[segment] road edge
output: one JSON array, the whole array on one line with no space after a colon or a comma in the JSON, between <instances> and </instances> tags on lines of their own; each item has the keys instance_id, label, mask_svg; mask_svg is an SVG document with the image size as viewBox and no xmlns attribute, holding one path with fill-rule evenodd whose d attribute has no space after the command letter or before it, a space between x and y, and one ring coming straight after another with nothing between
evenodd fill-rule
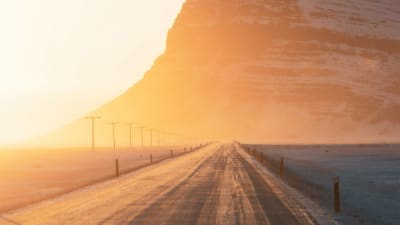
<instances>
[{"instance_id":1,"label":"road edge","mask_svg":"<svg viewBox=\"0 0 400 225\"><path fill-rule=\"evenodd\" d=\"M179 159L183 157L188 156L211 146L216 143L211 143L202 146L192 151L188 151L184 153L178 154L172 157L168 157L161 159L155 161L151 163L148 163L122 171L119 177L117 177L114 175L109 175L97 178L91 181L63 191L59 193L56 193L40 199L24 204L14 207L10 208L0 212L0 220L8 221L5 215L17 214L20 212L25 211L38 206L44 204L50 203L59 199L67 197L74 194L78 192L86 191L100 186L105 185L111 182L117 182L119 179L127 176L131 176L144 170L148 170L152 168L161 164L167 163L171 161Z\"/></svg>"},{"instance_id":2,"label":"road edge","mask_svg":"<svg viewBox=\"0 0 400 225\"><path fill-rule=\"evenodd\" d=\"M273 191L278 198L295 217L301 220L300 222L304 224L316 225L316 223L320 225L341 225L336 221L335 221L331 215L323 209L310 199L301 193L297 190L291 187L276 176L271 172L264 166L259 162L251 156L246 153L243 148L236 143L233 144L235 149L241 157L247 161L258 172L268 186L270 186Z\"/></svg>"}]
</instances>

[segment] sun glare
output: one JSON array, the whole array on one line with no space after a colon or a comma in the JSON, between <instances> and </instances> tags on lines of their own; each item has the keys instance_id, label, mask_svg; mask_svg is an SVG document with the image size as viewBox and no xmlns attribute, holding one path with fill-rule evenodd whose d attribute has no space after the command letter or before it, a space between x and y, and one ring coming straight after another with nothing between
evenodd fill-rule
<instances>
[{"instance_id":1,"label":"sun glare","mask_svg":"<svg viewBox=\"0 0 400 225\"><path fill-rule=\"evenodd\" d=\"M166 35L182 5L184 0L162 1L163 0L130 1L92 0L88 1L74 0L62 0L58 1L46 0L35 1L26 0L0 1L0 27L2 27L0 38L0 105L0 143L7 143L24 140L60 126L78 117L120 94L138 80L151 65L156 57L161 54L165 46Z\"/></svg>"}]
</instances>

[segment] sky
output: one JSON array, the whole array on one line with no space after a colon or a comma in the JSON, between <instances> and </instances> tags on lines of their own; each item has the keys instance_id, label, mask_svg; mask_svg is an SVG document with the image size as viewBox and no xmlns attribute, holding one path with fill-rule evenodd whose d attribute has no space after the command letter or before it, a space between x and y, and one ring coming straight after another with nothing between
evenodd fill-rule
<instances>
[{"instance_id":1,"label":"sky","mask_svg":"<svg viewBox=\"0 0 400 225\"><path fill-rule=\"evenodd\" d=\"M12 1L0 1L0 144L10 144L37 136L59 127L118 96L140 79L151 66L156 57L162 53L165 47L167 31L172 25L185 0L114 0L14 0Z\"/></svg>"}]
</instances>

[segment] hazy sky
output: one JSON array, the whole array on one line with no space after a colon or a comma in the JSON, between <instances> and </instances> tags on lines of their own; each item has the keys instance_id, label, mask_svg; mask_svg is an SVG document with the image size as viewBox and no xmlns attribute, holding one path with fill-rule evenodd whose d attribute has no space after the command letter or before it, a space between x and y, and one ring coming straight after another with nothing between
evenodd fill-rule
<instances>
[{"instance_id":1,"label":"hazy sky","mask_svg":"<svg viewBox=\"0 0 400 225\"><path fill-rule=\"evenodd\" d=\"M166 35L182 5L184 0L35 0L0 1L0 143L8 143L28 138L60 126L120 94L138 80L151 65L153 61L165 48Z\"/></svg>"}]
</instances>

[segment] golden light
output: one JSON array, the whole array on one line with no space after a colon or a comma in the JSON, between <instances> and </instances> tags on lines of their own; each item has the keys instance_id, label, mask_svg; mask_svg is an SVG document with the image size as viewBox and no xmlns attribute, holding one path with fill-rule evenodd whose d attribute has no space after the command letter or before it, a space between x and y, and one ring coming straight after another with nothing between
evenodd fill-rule
<instances>
[{"instance_id":1,"label":"golden light","mask_svg":"<svg viewBox=\"0 0 400 225\"><path fill-rule=\"evenodd\" d=\"M0 5L0 25L1 29L0 44L0 144L23 140L63 125L122 93L126 89L137 81L151 65L156 57L164 50L166 35L182 5L184 0L165 1L161 0L132 1L128 0L117 1L103 0L82 1L78 0L62 0L58 1L46 0L35 1L26 0L2 1Z\"/></svg>"}]
</instances>

